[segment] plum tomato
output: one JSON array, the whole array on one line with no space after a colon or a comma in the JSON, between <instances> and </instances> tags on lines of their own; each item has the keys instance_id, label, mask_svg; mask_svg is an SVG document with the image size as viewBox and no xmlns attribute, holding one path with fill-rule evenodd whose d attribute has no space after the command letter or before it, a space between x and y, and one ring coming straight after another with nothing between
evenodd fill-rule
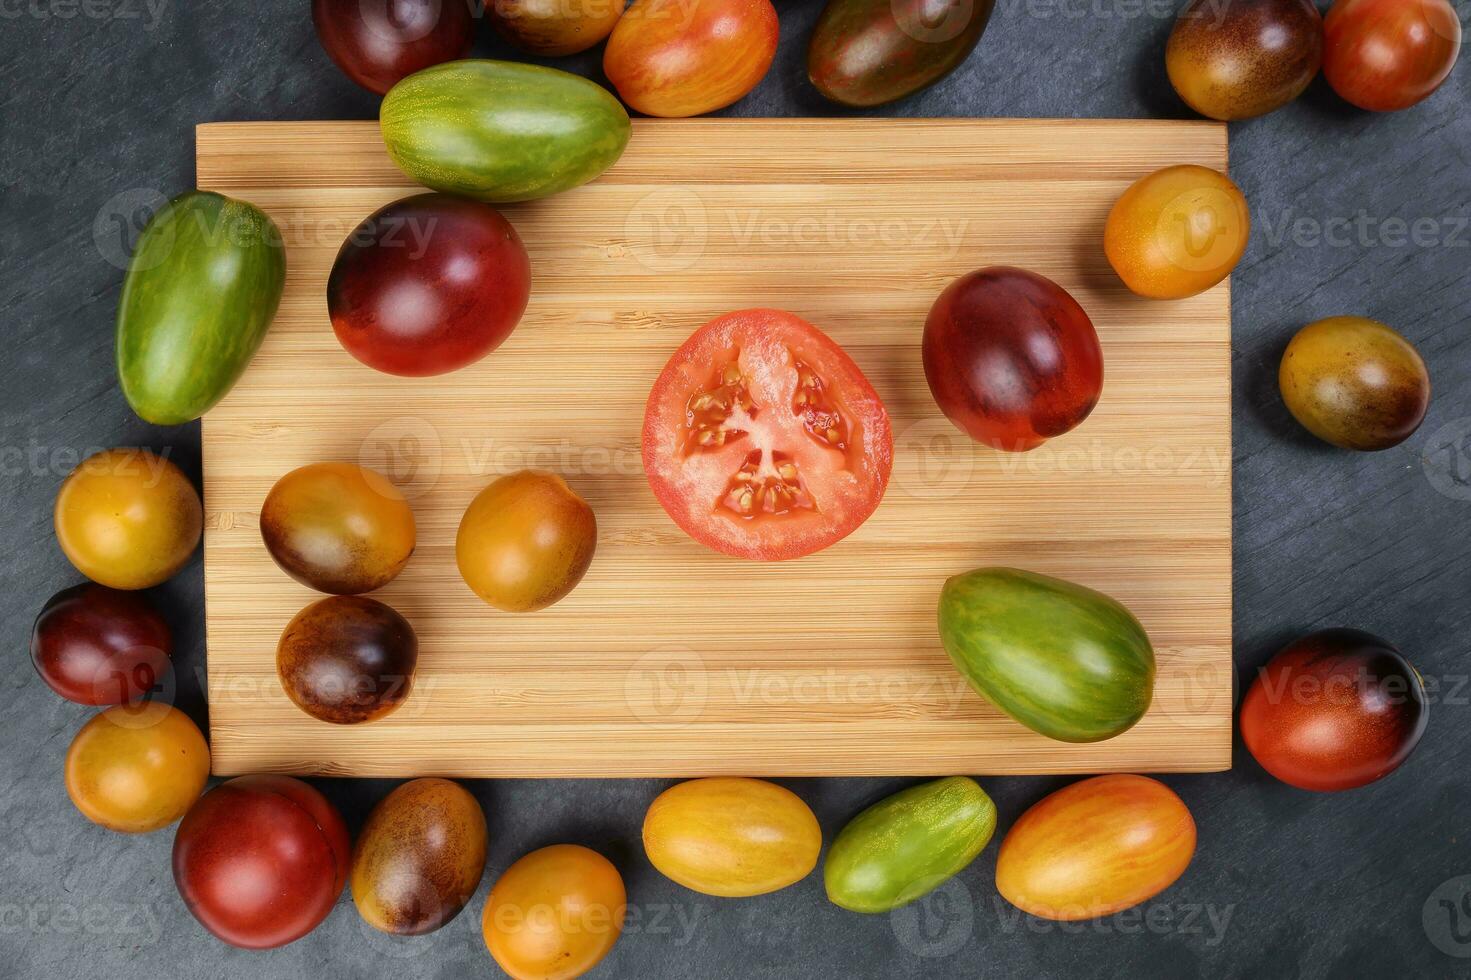
<instances>
[{"instance_id":1,"label":"plum tomato","mask_svg":"<svg viewBox=\"0 0 1471 980\"><path fill-rule=\"evenodd\" d=\"M173 847L173 874L180 896L196 919L221 941L244 949L264 949L282 946L308 934L328 916L346 884L350 863L349 833L338 811L321 793L303 781L279 775L252 775L230 779L208 792L189 810L178 828Z\"/></svg>"},{"instance_id":2,"label":"plum tomato","mask_svg":"<svg viewBox=\"0 0 1471 980\"><path fill-rule=\"evenodd\" d=\"M1293 416L1314 435L1335 446L1362 451L1384 450L1401 443L1417 430L1427 412L1430 395L1430 379L1426 365L1416 349L1393 329L1377 321L1355 316L1339 316L1317 321L1301 329L1288 345L1279 368L1279 384L1283 399Z\"/></svg>"},{"instance_id":3,"label":"plum tomato","mask_svg":"<svg viewBox=\"0 0 1471 980\"><path fill-rule=\"evenodd\" d=\"M1456 9L1448 0L1336 0L1325 18L1325 43L1324 74L1332 88L1349 103L1370 111L1395 111L1409 107L1427 98L1447 79L1458 58L1463 30Z\"/></svg>"},{"instance_id":4,"label":"plum tomato","mask_svg":"<svg viewBox=\"0 0 1471 980\"><path fill-rule=\"evenodd\" d=\"M778 44L779 28L778 15L770 0L634 0L613 28L603 55L604 72L624 102L645 115L664 117L690 117L714 111L740 100L762 80L773 62Z\"/></svg>"},{"instance_id":5,"label":"plum tomato","mask_svg":"<svg viewBox=\"0 0 1471 980\"><path fill-rule=\"evenodd\" d=\"M597 852L578 845L557 844L528 853L506 869L490 891L482 917L482 937L494 961L514 980L571 980L592 970L608 953L620 937L627 906L625 885L613 864Z\"/></svg>"},{"instance_id":6,"label":"plum tomato","mask_svg":"<svg viewBox=\"0 0 1471 980\"><path fill-rule=\"evenodd\" d=\"M1014 268L989 266L953 281L937 299L926 321L922 347L924 371L933 396L944 414L974 439L999 450L1026 451L1070 430L1087 418L1100 398L1103 381L1103 356L1097 334L1087 313L1066 290L1041 275Z\"/></svg>"},{"instance_id":7,"label":"plum tomato","mask_svg":"<svg viewBox=\"0 0 1471 980\"><path fill-rule=\"evenodd\" d=\"M374 720L393 712L410 694L419 649L414 629L403 616L382 602L362 596L334 596L312 603L292 618L279 640L276 665L285 692L303 711L323 721L340 724L354 724Z\"/></svg>"},{"instance_id":8,"label":"plum tomato","mask_svg":"<svg viewBox=\"0 0 1471 980\"><path fill-rule=\"evenodd\" d=\"M415 547L416 533L414 516L402 492L377 472L350 463L327 462L303 466L282 476L269 492L262 507L259 524L266 548L278 566L295 580L311 588L331 594L357 594L372 591L388 583L403 569Z\"/></svg>"},{"instance_id":9,"label":"plum tomato","mask_svg":"<svg viewBox=\"0 0 1471 980\"><path fill-rule=\"evenodd\" d=\"M1393 772L1410 756L1428 725L1428 699L1420 675L1391 643L1361 630L1336 628L1313 632L1286 647L1263 667L1242 702L1239 724L1243 740L1254 758L1274 777L1294 787L1315 791L1338 791L1366 785Z\"/></svg>"},{"instance_id":10,"label":"plum tomato","mask_svg":"<svg viewBox=\"0 0 1471 980\"><path fill-rule=\"evenodd\" d=\"M1323 19L1311 0L1241 0L1223 5L1219 0L1192 0L1181 12L1168 40L1165 63L1171 83L1184 101L1201 114L1220 120L1247 119L1273 111L1299 97L1318 73L1323 57Z\"/></svg>"},{"instance_id":11,"label":"plum tomato","mask_svg":"<svg viewBox=\"0 0 1471 980\"><path fill-rule=\"evenodd\" d=\"M489 204L444 194L420 194L389 204L364 220L342 245L328 278L327 297L333 328L344 348L362 363L389 374L418 377L441 374L463 368L493 351L510 335L527 307L530 287L530 261L522 241L511 224Z\"/></svg>"},{"instance_id":12,"label":"plum tomato","mask_svg":"<svg viewBox=\"0 0 1471 980\"><path fill-rule=\"evenodd\" d=\"M313 0L312 13L318 39L329 56L352 81L381 96L402 78L433 65L466 57L472 47L475 25L470 3L460 0Z\"/></svg>"},{"instance_id":13,"label":"plum tomato","mask_svg":"<svg viewBox=\"0 0 1471 980\"><path fill-rule=\"evenodd\" d=\"M596 518L590 506L556 474L526 469L497 479L478 494L464 513L456 538L456 561L463 580L483 601L505 612L531 612L551 605L567 595L580 582L592 562L597 540Z\"/></svg>"},{"instance_id":14,"label":"plum tomato","mask_svg":"<svg viewBox=\"0 0 1471 980\"><path fill-rule=\"evenodd\" d=\"M893 458L893 438L887 410L862 372L842 348L813 325L789 313L767 308L726 313L701 327L675 352L655 382L647 403L642 439L644 468L655 497L677 525L698 542L729 555L762 560L785 560L812 554L840 540L860 526L878 507L888 482Z\"/></svg>"},{"instance_id":15,"label":"plum tomato","mask_svg":"<svg viewBox=\"0 0 1471 980\"><path fill-rule=\"evenodd\" d=\"M120 591L88 582L57 592L44 606L33 627L30 648L33 663L41 679L60 697L85 705L109 705L142 700L170 670L172 647L171 631L161 615L139 593Z\"/></svg>"},{"instance_id":16,"label":"plum tomato","mask_svg":"<svg viewBox=\"0 0 1471 980\"><path fill-rule=\"evenodd\" d=\"M148 834L182 818L202 793L210 771L210 751L196 724L180 711L159 701L114 706L94 716L75 735L65 759L65 781L68 794L79 811L90 820L113 831Z\"/></svg>"},{"instance_id":17,"label":"plum tomato","mask_svg":"<svg viewBox=\"0 0 1471 980\"><path fill-rule=\"evenodd\" d=\"M1159 170L1136 181L1116 202L1107 219L1104 245L1109 263L1132 292L1153 299L1178 299L1201 293L1226 279L1248 247L1251 220L1244 196L1232 181L1217 171L1194 165L1180 165Z\"/></svg>"},{"instance_id":18,"label":"plum tomato","mask_svg":"<svg viewBox=\"0 0 1471 980\"><path fill-rule=\"evenodd\" d=\"M118 449L102 451L83 461L64 481L56 498L53 517L57 540L65 555L82 574L100 584L121 590L136 590L156 586L173 576L187 563L202 536L203 514L199 495L181 470L167 459L144 450Z\"/></svg>"},{"instance_id":19,"label":"plum tomato","mask_svg":"<svg viewBox=\"0 0 1471 980\"><path fill-rule=\"evenodd\" d=\"M486 6L486 14L499 34L520 50L543 57L565 56L581 52L597 44L610 34L624 10L624 0L496 0Z\"/></svg>"}]
</instances>

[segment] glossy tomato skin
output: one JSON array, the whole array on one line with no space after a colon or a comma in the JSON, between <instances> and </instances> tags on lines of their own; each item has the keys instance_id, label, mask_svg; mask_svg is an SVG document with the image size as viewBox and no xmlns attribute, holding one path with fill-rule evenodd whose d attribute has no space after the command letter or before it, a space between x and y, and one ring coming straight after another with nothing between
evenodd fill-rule
<instances>
[{"instance_id":1,"label":"glossy tomato skin","mask_svg":"<svg viewBox=\"0 0 1471 980\"><path fill-rule=\"evenodd\" d=\"M592 970L615 945L621 933L627 905L625 885L613 864L596 852L578 845L557 844L534 851L513 862L491 889L482 917L482 932L487 948L499 966L514 980L571 980Z\"/></svg>"},{"instance_id":2,"label":"glossy tomato skin","mask_svg":"<svg viewBox=\"0 0 1471 980\"><path fill-rule=\"evenodd\" d=\"M1314 632L1285 647L1262 670L1241 704L1240 725L1243 740L1255 759L1276 778L1297 788L1325 792L1357 788L1384 777L1404 763L1421 739L1428 722L1428 701L1421 677L1393 645L1365 631L1338 628Z\"/></svg>"},{"instance_id":3,"label":"glossy tomato skin","mask_svg":"<svg viewBox=\"0 0 1471 980\"><path fill-rule=\"evenodd\" d=\"M1223 5L1214 0L1193 0L1182 11L1167 43L1166 66L1171 82L1184 101L1201 114L1220 120L1241 120L1271 112L1297 98L1317 75L1323 59L1323 19L1311 0L1243 0Z\"/></svg>"},{"instance_id":4,"label":"glossy tomato skin","mask_svg":"<svg viewBox=\"0 0 1471 980\"><path fill-rule=\"evenodd\" d=\"M278 643L277 668L284 690L296 705L315 718L335 724L357 724L381 718L399 707L411 692L419 647L414 630L405 618L383 602L360 596L335 596L311 604L290 620Z\"/></svg>"},{"instance_id":5,"label":"glossy tomato skin","mask_svg":"<svg viewBox=\"0 0 1471 980\"><path fill-rule=\"evenodd\" d=\"M769 0L634 0L612 31L604 55L604 73L627 105L647 115L663 117L690 117L714 111L740 100L760 82L771 66L777 48L779 29L777 13Z\"/></svg>"},{"instance_id":6,"label":"glossy tomato skin","mask_svg":"<svg viewBox=\"0 0 1471 980\"><path fill-rule=\"evenodd\" d=\"M624 10L624 0L496 0L487 6L486 14L498 32L520 50L544 57L572 55L590 48L606 38L613 29Z\"/></svg>"},{"instance_id":7,"label":"glossy tomato skin","mask_svg":"<svg viewBox=\"0 0 1471 980\"><path fill-rule=\"evenodd\" d=\"M1447 79L1458 58L1463 30L1456 10L1448 0L1336 0L1325 18L1325 57L1323 69L1328 82L1341 97L1360 108L1373 111L1394 111L1407 108L1429 97Z\"/></svg>"},{"instance_id":8,"label":"glossy tomato skin","mask_svg":"<svg viewBox=\"0 0 1471 980\"><path fill-rule=\"evenodd\" d=\"M343 243L328 279L328 305L335 333L346 350L364 364L386 373L403 376L429 376L453 371L473 363L497 348L517 326L530 298L530 259L514 227L488 204L434 192L396 201L368 217Z\"/></svg>"},{"instance_id":9,"label":"glossy tomato skin","mask_svg":"<svg viewBox=\"0 0 1471 980\"><path fill-rule=\"evenodd\" d=\"M416 545L416 528L412 511L402 492L377 472L346 462L325 462L299 467L280 478L268 494L261 508L260 527L265 546L276 564L296 581L322 592L341 595L371 592L393 580L406 564Z\"/></svg>"},{"instance_id":10,"label":"glossy tomato skin","mask_svg":"<svg viewBox=\"0 0 1471 980\"><path fill-rule=\"evenodd\" d=\"M1428 410L1431 388L1427 366L1412 344L1388 326L1363 317L1341 316L1317 321L1304 327L1289 343L1279 368L1279 385L1284 401L1295 418L1318 438L1338 447L1363 451L1380 451L1402 443L1418 429Z\"/></svg>"},{"instance_id":11,"label":"glossy tomato skin","mask_svg":"<svg viewBox=\"0 0 1471 980\"><path fill-rule=\"evenodd\" d=\"M1171 886L1188 867L1196 846L1196 826L1185 803L1165 785L1148 777L1118 774L1094 777L1072 784L1048 796L1026 811L1003 839L996 866L996 886L1003 897L1027 914L1058 921L1078 921L1110 915L1143 903Z\"/></svg>"},{"instance_id":12,"label":"glossy tomato skin","mask_svg":"<svg viewBox=\"0 0 1471 980\"><path fill-rule=\"evenodd\" d=\"M88 819L111 830L128 833L150 833L181 819L199 797L210 773L210 749L196 725L179 710L157 701L138 705L118 705L96 715L79 730L67 752L65 767L66 791L76 807Z\"/></svg>"},{"instance_id":13,"label":"glossy tomato skin","mask_svg":"<svg viewBox=\"0 0 1471 980\"><path fill-rule=\"evenodd\" d=\"M372 3L361 0L312 0L313 19L320 44L340 69L357 84L381 96L402 78L433 65L466 57L473 43L475 24L469 3L458 0L378 0Z\"/></svg>"},{"instance_id":14,"label":"glossy tomato skin","mask_svg":"<svg viewBox=\"0 0 1471 980\"><path fill-rule=\"evenodd\" d=\"M697 892L718 897L750 897L780 890L806 877L814 869L821 846L821 830L810 808L793 792L773 783L758 779L715 777L682 782L661 793L650 805L643 824L642 837L648 860L666 877Z\"/></svg>"},{"instance_id":15,"label":"glossy tomato skin","mask_svg":"<svg viewBox=\"0 0 1471 980\"><path fill-rule=\"evenodd\" d=\"M1136 181L1116 202L1106 221L1104 246L1107 259L1128 288L1140 296L1156 299L1180 299L1201 293L1223 281L1240 261L1250 238L1250 217L1245 196L1225 175L1203 166L1183 165L1161 169Z\"/></svg>"},{"instance_id":16,"label":"glossy tomato skin","mask_svg":"<svg viewBox=\"0 0 1471 980\"><path fill-rule=\"evenodd\" d=\"M55 593L43 608L33 626L30 648L33 663L41 679L60 697L85 705L107 705L138 701L145 697L167 673L171 666L172 638L168 625L152 605L139 594L112 589L92 583L84 583Z\"/></svg>"},{"instance_id":17,"label":"glossy tomato skin","mask_svg":"<svg viewBox=\"0 0 1471 980\"><path fill-rule=\"evenodd\" d=\"M596 519L591 507L556 474L526 469L497 479L478 494L463 516L456 538L456 559L462 578L481 599L504 612L530 612L550 606L572 592L592 563L597 541Z\"/></svg>"},{"instance_id":18,"label":"glossy tomato skin","mask_svg":"<svg viewBox=\"0 0 1471 980\"><path fill-rule=\"evenodd\" d=\"M926 321L923 339L923 364L928 385L943 413L975 440L1006 451L1027 451L1077 426L1091 413L1102 393L1103 357L1097 334L1086 312L1066 290L1040 275L1009 267L989 267L969 274L951 283L936 301Z\"/></svg>"},{"instance_id":19,"label":"glossy tomato skin","mask_svg":"<svg viewBox=\"0 0 1471 980\"><path fill-rule=\"evenodd\" d=\"M350 852L348 831L335 807L315 789L298 779L274 775L254 775L235 778L216 786L193 806L179 826L173 847L173 872L177 888L188 909L205 928L229 945L249 949L277 948L308 934L326 918L343 890L349 872Z\"/></svg>"},{"instance_id":20,"label":"glossy tomato skin","mask_svg":"<svg viewBox=\"0 0 1471 980\"><path fill-rule=\"evenodd\" d=\"M886 408L860 369L838 345L810 323L782 310L756 309L724 314L700 328L676 351L656 381L647 402L642 442L645 472L656 498L678 526L697 541L722 553L759 560L785 560L812 554L842 539L867 520L882 500L892 466L894 440Z\"/></svg>"}]
</instances>

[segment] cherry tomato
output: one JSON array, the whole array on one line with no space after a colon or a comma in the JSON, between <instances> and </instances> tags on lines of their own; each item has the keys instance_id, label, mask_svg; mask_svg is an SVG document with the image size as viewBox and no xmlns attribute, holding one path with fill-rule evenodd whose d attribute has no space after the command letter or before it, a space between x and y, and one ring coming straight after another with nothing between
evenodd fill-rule
<instances>
[{"instance_id":1,"label":"cherry tomato","mask_svg":"<svg viewBox=\"0 0 1471 980\"><path fill-rule=\"evenodd\" d=\"M335 596L310 604L290 621L279 640L276 665L285 692L303 711L321 720L338 724L353 724L375 720L395 710L410 694L417 660L418 646L415 632L406 619L386 604L362 596Z\"/></svg>"},{"instance_id":2,"label":"cherry tomato","mask_svg":"<svg viewBox=\"0 0 1471 980\"><path fill-rule=\"evenodd\" d=\"M494 607L509 612L527 612L545 608L566 596L581 580L592 562L597 540L596 521L591 507L556 474L526 470L497 479L478 494L463 516L456 539L456 560L463 579L477 595Z\"/></svg>"},{"instance_id":3,"label":"cherry tomato","mask_svg":"<svg viewBox=\"0 0 1471 980\"><path fill-rule=\"evenodd\" d=\"M543 57L564 56L584 51L606 38L613 29L624 9L624 0L497 0L486 7L487 15L498 32L519 49Z\"/></svg>"},{"instance_id":4,"label":"cherry tomato","mask_svg":"<svg viewBox=\"0 0 1471 980\"><path fill-rule=\"evenodd\" d=\"M141 595L86 583L57 592L44 606L33 627L30 649L34 666L45 683L61 697L86 705L107 705L142 700L170 670L173 637L165 621Z\"/></svg>"},{"instance_id":5,"label":"cherry tomato","mask_svg":"<svg viewBox=\"0 0 1471 980\"><path fill-rule=\"evenodd\" d=\"M859 368L837 344L808 322L778 310L758 309L728 313L701 327L675 352L655 383L647 402L643 434L643 462L654 495L675 523L698 542L726 554L762 560L783 560L815 553L849 535L871 515L882 499L892 466L893 439L887 410Z\"/></svg>"},{"instance_id":6,"label":"cherry tomato","mask_svg":"<svg viewBox=\"0 0 1471 980\"><path fill-rule=\"evenodd\" d=\"M497 349L518 324L529 300L531 269L525 248L512 225L488 203L432 192L393 202L364 220L342 245L328 279L327 296L334 331L345 349L362 363L386 373L405 376L437 375L465 367Z\"/></svg>"},{"instance_id":7,"label":"cherry tomato","mask_svg":"<svg viewBox=\"0 0 1471 980\"><path fill-rule=\"evenodd\" d=\"M312 15L319 41L326 52L351 80L381 96L402 78L433 65L466 57L472 46L475 25L469 2L458 0L313 0Z\"/></svg>"},{"instance_id":8,"label":"cherry tomato","mask_svg":"<svg viewBox=\"0 0 1471 980\"><path fill-rule=\"evenodd\" d=\"M1430 379L1425 363L1414 346L1385 324L1362 317L1344 316L1324 319L1304 327L1289 343L1279 368L1279 385L1284 401L1295 418L1316 436L1335 446L1363 451L1383 450L1400 444L1416 431L1427 413L1430 395Z\"/></svg>"},{"instance_id":9,"label":"cherry tomato","mask_svg":"<svg viewBox=\"0 0 1471 980\"><path fill-rule=\"evenodd\" d=\"M483 913L482 928L485 944L498 965L515 980L570 980L591 971L615 945L621 933L627 903L624 884L614 865L599 854L579 845L559 844L533 851L512 864L493 885Z\"/></svg>"},{"instance_id":10,"label":"cherry tomato","mask_svg":"<svg viewBox=\"0 0 1471 980\"><path fill-rule=\"evenodd\" d=\"M968 274L950 284L937 300L927 318L923 339L923 364L929 387L943 413L977 441L1008 451L1026 451L1077 426L1092 412L1103 390L1103 354L1090 317L1067 291L1044 277L1016 268L991 267Z\"/></svg>"},{"instance_id":11,"label":"cherry tomato","mask_svg":"<svg viewBox=\"0 0 1471 980\"><path fill-rule=\"evenodd\" d=\"M779 31L778 15L769 0L634 0L614 27L604 53L603 70L623 101L642 114L664 117L687 117L711 112L734 103L755 88L771 67L777 47Z\"/></svg>"},{"instance_id":12,"label":"cherry tomato","mask_svg":"<svg viewBox=\"0 0 1471 980\"><path fill-rule=\"evenodd\" d=\"M1448 0L1336 0L1325 18L1325 77L1339 95L1356 106L1370 111L1393 111L1407 108L1427 98L1447 79L1458 58L1463 30L1456 10Z\"/></svg>"},{"instance_id":13,"label":"cherry tomato","mask_svg":"<svg viewBox=\"0 0 1471 980\"><path fill-rule=\"evenodd\" d=\"M1323 59L1323 21L1312 0L1240 0L1224 4L1217 0L1192 0L1181 13L1170 36L1166 52L1166 66L1170 80L1183 100L1199 113L1221 120L1245 119L1271 112L1297 98L1317 75Z\"/></svg>"},{"instance_id":14,"label":"cherry tomato","mask_svg":"<svg viewBox=\"0 0 1471 980\"><path fill-rule=\"evenodd\" d=\"M179 710L158 702L148 702L138 705L118 705L96 715L79 730L66 754L65 781L69 798L88 819L111 830L129 833L149 833L179 820L199 797L209 776L210 756L207 745L197 726Z\"/></svg>"},{"instance_id":15,"label":"cherry tomato","mask_svg":"<svg viewBox=\"0 0 1471 980\"><path fill-rule=\"evenodd\" d=\"M1201 293L1224 280L1243 256L1249 238L1250 218L1245 198L1235 184L1223 175L1206 167L1183 165L1163 169L1138 180L1119 198L1108 216L1105 231L1105 252L1112 267L1132 292L1154 299L1178 299Z\"/></svg>"},{"instance_id":16,"label":"cherry tomato","mask_svg":"<svg viewBox=\"0 0 1471 980\"><path fill-rule=\"evenodd\" d=\"M327 917L342 891L348 876L350 857L348 831L335 807L313 787L289 776L253 775L228 780L201 797L179 825L173 848L173 874L179 893L192 914L216 937L239 948L262 949L283 946L309 933Z\"/></svg>"},{"instance_id":17,"label":"cherry tomato","mask_svg":"<svg viewBox=\"0 0 1471 980\"><path fill-rule=\"evenodd\" d=\"M303 466L283 476L273 487L262 506L259 524L265 544L275 563L297 581L319 591L335 594L357 594L380 588L394 578L406 564L416 545L416 529L413 514L403 494L379 473L350 463L332 462Z\"/></svg>"},{"instance_id":18,"label":"cherry tomato","mask_svg":"<svg viewBox=\"0 0 1471 980\"><path fill-rule=\"evenodd\" d=\"M96 582L116 589L133 590L153 587L172 577L188 562L202 535L203 517L199 496L185 475L170 461L145 450L117 449L99 452L81 463L64 481L55 500L54 523L56 536L65 555L81 573Z\"/></svg>"},{"instance_id":19,"label":"cherry tomato","mask_svg":"<svg viewBox=\"0 0 1471 980\"><path fill-rule=\"evenodd\" d=\"M756 779L718 777L683 781L663 792L651 803L644 820L642 834L645 851L654 867L667 877L699 893L723 897L750 897L778 890L805 878L814 868L821 848L821 829L812 811L796 794L776 784Z\"/></svg>"},{"instance_id":20,"label":"cherry tomato","mask_svg":"<svg viewBox=\"0 0 1471 980\"><path fill-rule=\"evenodd\" d=\"M1412 754L1428 724L1428 698L1419 674L1392 644L1371 634L1354 629L1328 629L1309 634L1286 647L1265 666L1243 700L1239 718L1243 740L1255 759L1272 775L1286 784L1307 790L1336 791L1363 786L1393 772Z\"/></svg>"},{"instance_id":21,"label":"cherry tomato","mask_svg":"<svg viewBox=\"0 0 1471 980\"><path fill-rule=\"evenodd\" d=\"M1194 854L1197 837L1195 822L1182 800L1162 782L1139 775L1104 775L1076 782L1042 799L1019 818L1002 842L996 865L996 887L1004 898L1023 911L1043 919L1077 921L1111 915L1144 902L1170 887L1186 870Z\"/></svg>"}]
</instances>

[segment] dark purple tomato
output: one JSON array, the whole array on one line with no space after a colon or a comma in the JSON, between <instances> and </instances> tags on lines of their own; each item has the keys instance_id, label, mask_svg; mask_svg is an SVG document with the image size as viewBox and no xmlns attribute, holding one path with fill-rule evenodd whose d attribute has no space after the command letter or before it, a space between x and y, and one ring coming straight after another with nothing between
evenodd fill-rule
<instances>
[{"instance_id":1,"label":"dark purple tomato","mask_svg":"<svg viewBox=\"0 0 1471 980\"><path fill-rule=\"evenodd\" d=\"M54 692L66 699L86 705L110 705L142 700L169 671L172 648L171 632L160 614L139 593L120 591L92 583L84 583L58 592L47 602L35 622L31 639L31 655L38 674Z\"/></svg>"},{"instance_id":2,"label":"dark purple tomato","mask_svg":"<svg viewBox=\"0 0 1471 980\"><path fill-rule=\"evenodd\" d=\"M389 713L406 699L411 689L418 649L415 631L405 618L384 603L362 596L335 596L310 604L291 620L280 638L277 654L278 672L287 695L308 714L331 723L352 724L373 720Z\"/></svg>"},{"instance_id":3,"label":"dark purple tomato","mask_svg":"<svg viewBox=\"0 0 1471 980\"><path fill-rule=\"evenodd\" d=\"M390 374L406 376L437 375L465 367L499 347L517 325L529 301L531 269L528 255L513 226L489 204L432 192L407 198L386 206L363 221L341 247L328 280L328 306L335 333L346 350L364 364Z\"/></svg>"},{"instance_id":4,"label":"dark purple tomato","mask_svg":"<svg viewBox=\"0 0 1471 980\"><path fill-rule=\"evenodd\" d=\"M309 933L328 916L345 886L350 866L349 832L336 808L312 786L291 777L253 774L223 782L198 800L181 821L173 845L173 874L178 891L189 910L206 929L230 945L251 950L280 947Z\"/></svg>"},{"instance_id":5,"label":"dark purple tomato","mask_svg":"<svg viewBox=\"0 0 1471 980\"><path fill-rule=\"evenodd\" d=\"M923 366L932 393L945 415L978 442L1007 451L1028 451L1080 424L1094 409L1103 388L1103 359L1098 337L1086 312L1066 290L1042 276L1017 268L987 267L957 279L939 297L927 318L923 340Z\"/></svg>"},{"instance_id":6,"label":"dark purple tomato","mask_svg":"<svg viewBox=\"0 0 1471 980\"><path fill-rule=\"evenodd\" d=\"M1425 731L1428 719L1426 692L1419 674L1392 644L1368 632L1339 628L1310 633L1286 647L1265 666L1243 700L1240 715L1241 736L1253 756L1270 774L1287 784L1307 790L1336 791L1366 785L1396 770L1409 756Z\"/></svg>"},{"instance_id":7,"label":"dark purple tomato","mask_svg":"<svg viewBox=\"0 0 1471 980\"><path fill-rule=\"evenodd\" d=\"M381 95L406 76L433 65L466 57L472 46L475 25L468 0L312 0L313 21L322 47L341 70L359 85Z\"/></svg>"}]
</instances>

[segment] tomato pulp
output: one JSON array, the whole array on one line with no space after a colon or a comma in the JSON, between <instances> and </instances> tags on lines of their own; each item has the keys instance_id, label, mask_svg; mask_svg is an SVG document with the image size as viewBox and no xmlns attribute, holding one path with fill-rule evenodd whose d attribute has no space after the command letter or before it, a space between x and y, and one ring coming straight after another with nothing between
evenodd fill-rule
<instances>
[{"instance_id":1,"label":"tomato pulp","mask_svg":"<svg viewBox=\"0 0 1471 980\"><path fill-rule=\"evenodd\" d=\"M849 356L819 329L792 314L768 308L726 313L697 330L673 356L656 381L647 403L643 437L643 462L654 495L676 523L695 540L726 554L762 560L784 560L814 553L847 536L874 512L883 496L892 465L893 445L889 417L875 390Z\"/></svg>"}]
</instances>

